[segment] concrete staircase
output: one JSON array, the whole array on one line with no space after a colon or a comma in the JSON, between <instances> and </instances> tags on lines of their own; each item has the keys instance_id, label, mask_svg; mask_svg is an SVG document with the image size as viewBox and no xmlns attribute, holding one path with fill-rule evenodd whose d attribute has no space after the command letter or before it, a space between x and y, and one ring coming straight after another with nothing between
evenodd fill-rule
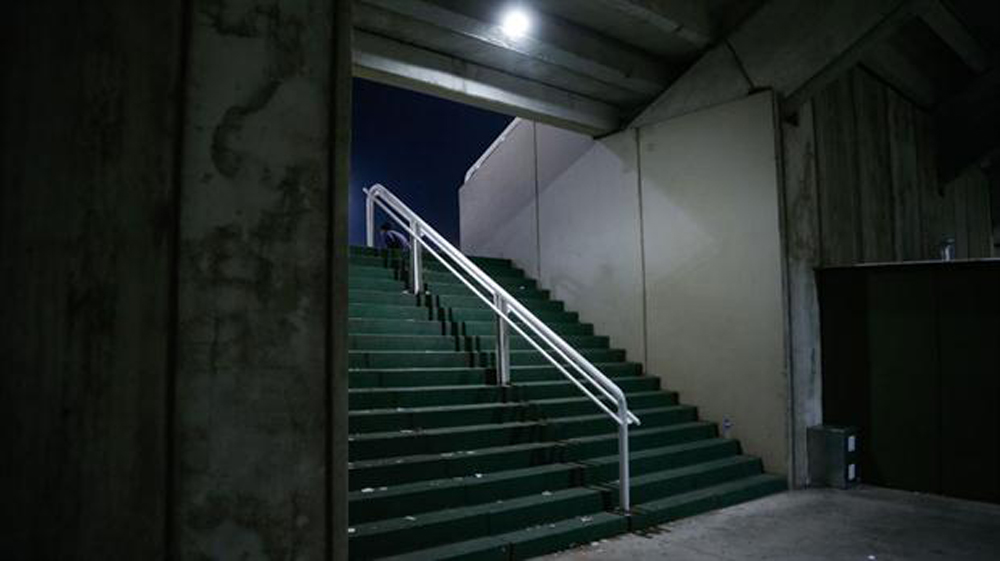
<instances>
[{"instance_id":1,"label":"concrete staircase","mask_svg":"<svg viewBox=\"0 0 1000 561\"><path fill-rule=\"evenodd\" d=\"M617 426L520 337L512 336L512 386L494 385L494 314L432 258L424 259L428 294L419 297L403 292L406 285L393 265L399 258L379 249L351 248L350 277L350 558L449 559L503 560L528 558L784 490L784 479L763 473L759 459L742 455L737 441L720 438L714 424L698 420L696 408L678 403L676 393L660 390L658 378L643 376L640 364L627 361L624 351L609 348L608 338L597 334L506 259L472 258L482 268L627 392L630 409L643 421L630 436L633 512L627 516L617 511Z\"/></svg>"}]
</instances>

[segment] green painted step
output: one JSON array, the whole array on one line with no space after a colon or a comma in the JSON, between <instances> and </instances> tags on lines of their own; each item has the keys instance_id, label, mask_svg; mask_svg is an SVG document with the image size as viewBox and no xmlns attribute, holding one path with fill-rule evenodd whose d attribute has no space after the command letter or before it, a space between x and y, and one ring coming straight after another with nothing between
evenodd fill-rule
<instances>
[{"instance_id":1,"label":"green painted step","mask_svg":"<svg viewBox=\"0 0 1000 561\"><path fill-rule=\"evenodd\" d=\"M434 307L449 308L449 307L464 308L478 308L491 310L485 301L478 297L473 295L465 296L453 294L445 294L441 295L426 295L426 303ZM565 311L565 304L561 301L536 298L521 298L519 302L533 312L537 310L542 311Z\"/></svg>"},{"instance_id":2,"label":"green painted step","mask_svg":"<svg viewBox=\"0 0 1000 561\"><path fill-rule=\"evenodd\" d=\"M460 405L351 411L349 415L349 433L374 432L386 432L396 430L410 430L519 421L551 419L579 415L597 414L600 410L598 406L585 397L571 397L525 402L508 402ZM626 395L631 409L646 409L664 406L676 405L673 395L665 392L655 391Z\"/></svg>"},{"instance_id":3,"label":"green painted step","mask_svg":"<svg viewBox=\"0 0 1000 561\"><path fill-rule=\"evenodd\" d=\"M351 410L359 410L404 407L423 407L498 402L503 400L505 388L495 385L449 385L429 387L351 388L349 392L349 406ZM569 388L570 382L564 383ZM543 395L551 395L550 391Z\"/></svg>"},{"instance_id":4,"label":"green painted step","mask_svg":"<svg viewBox=\"0 0 1000 561\"><path fill-rule=\"evenodd\" d=\"M350 304L385 304L401 306L413 306L422 305L424 299L407 292L402 292L401 288L396 290L388 291L371 290L365 289L363 285L349 288L348 300Z\"/></svg>"},{"instance_id":5,"label":"green painted step","mask_svg":"<svg viewBox=\"0 0 1000 561\"><path fill-rule=\"evenodd\" d=\"M562 337L568 344L577 349L607 349L610 344L609 338L605 336L585 335L566 335ZM466 348L470 350L495 351L496 340L494 336L478 335L466 338ZM534 348L526 339L517 334L512 334L510 339L512 351L521 350L533 350Z\"/></svg>"},{"instance_id":6,"label":"green painted step","mask_svg":"<svg viewBox=\"0 0 1000 561\"><path fill-rule=\"evenodd\" d=\"M349 350L380 351L455 351L468 349L468 343L453 336L429 335L391 335L369 334L356 334L348 336Z\"/></svg>"},{"instance_id":7,"label":"green painted step","mask_svg":"<svg viewBox=\"0 0 1000 561\"><path fill-rule=\"evenodd\" d=\"M466 351L425 349L421 350L412 349L400 350L366 349L368 350L351 350L349 356L349 367L354 368L408 368L433 367L495 366L495 352L470 352ZM625 351L614 349L580 349L579 353L593 363L624 363ZM551 365L551 361L539 352L531 350L510 351L511 366ZM565 361L551 352L550 357L565 365Z\"/></svg>"},{"instance_id":8,"label":"green painted step","mask_svg":"<svg viewBox=\"0 0 1000 561\"><path fill-rule=\"evenodd\" d=\"M433 319L432 314L430 309L413 305L405 306L362 303L364 304L352 303L348 305L348 318L374 318L399 320L406 319L421 319L428 320Z\"/></svg>"},{"instance_id":9,"label":"green painted step","mask_svg":"<svg viewBox=\"0 0 1000 561\"><path fill-rule=\"evenodd\" d=\"M464 322L452 323L452 332L457 335L468 336L495 336L496 321L462 321ZM594 330L593 325L582 323L553 323L546 326L560 336L575 335L594 335ZM512 328L510 332L512 336L520 336Z\"/></svg>"},{"instance_id":10,"label":"green painted step","mask_svg":"<svg viewBox=\"0 0 1000 561\"><path fill-rule=\"evenodd\" d=\"M382 488L370 488L349 492L349 517L351 525L451 508L475 505L522 496L571 488L581 479L582 466L571 464L549 464L528 468L427 481Z\"/></svg>"},{"instance_id":11,"label":"green painted step","mask_svg":"<svg viewBox=\"0 0 1000 561\"><path fill-rule=\"evenodd\" d=\"M496 314L493 310L486 308L442 308L439 317L444 320L456 322L475 321L495 321ZM547 325L562 323L575 323L579 321L579 315L575 312L570 312L555 310L533 310L533 315Z\"/></svg>"},{"instance_id":12,"label":"green painted step","mask_svg":"<svg viewBox=\"0 0 1000 561\"><path fill-rule=\"evenodd\" d=\"M482 367L424 367L402 368L364 368L357 367L349 369L349 387L354 388L440 386L450 386L466 384L482 385L495 382L496 374L494 368ZM563 381L567 379L553 365L511 366L511 380L515 385L523 383L545 381ZM634 363L594 363L597 369L613 380L626 376L637 376L641 374L640 364Z\"/></svg>"},{"instance_id":13,"label":"green painted step","mask_svg":"<svg viewBox=\"0 0 1000 561\"><path fill-rule=\"evenodd\" d=\"M424 320L402 320L383 318L348 318L348 333L352 335L371 334L417 335L444 335L448 331L447 326L438 321Z\"/></svg>"},{"instance_id":14,"label":"green painted step","mask_svg":"<svg viewBox=\"0 0 1000 561\"><path fill-rule=\"evenodd\" d=\"M631 498L634 505L640 505L684 492L727 482L743 477L762 474L762 466L759 458L744 456L732 456L690 466L686 466L637 476L631 479ZM618 484L617 482L607 485L610 492L606 497L611 501L609 507L613 508L618 506Z\"/></svg>"},{"instance_id":15,"label":"green painted step","mask_svg":"<svg viewBox=\"0 0 1000 561\"><path fill-rule=\"evenodd\" d=\"M430 282L426 283L425 290L427 294L434 295L442 295L475 296L466 285L457 281L455 282ZM511 296L519 301L537 299L546 300L550 299L551 295L550 291L542 289L532 288L521 289L501 283L501 288L504 288Z\"/></svg>"},{"instance_id":16,"label":"green painted step","mask_svg":"<svg viewBox=\"0 0 1000 561\"><path fill-rule=\"evenodd\" d=\"M592 363L613 363L624 362L626 357L625 351L618 349L576 349L582 356ZM510 350L511 366L544 365L552 364L550 360L537 350ZM480 364L487 366L495 365L496 351L480 351L476 355ZM550 351L549 356L559 361L560 365L567 363L554 353Z\"/></svg>"},{"instance_id":17,"label":"green painted step","mask_svg":"<svg viewBox=\"0 0 1000 561\"><path fill-rule=\"evenodd\" d=\"M645 503L634 508L632 530L640 530L652 526L744 502L785 490L787 486L784 478L768 474L758 474L747 477Z\"/></svg>"},{"instance_id":18,"label":"green painted step","mask_svg":"<svg viewBox=\"0 0 1000 561\"><path fill-rule=\"evenodd\" d=\"M481 361L474 353L462 351L407 351L349 351L349 367L354 368L412 368L435 367L461 367L472 366Z\"/></svg>"},{"instance_id":19,"label":"green painted step","mask_svg":"<svg viewBox=\"0 0 1000 561\"><path fill-rule=\"evenodd\" d=\"M532 382L513 384L509 390L511 399L521 401L577 396L581 394L579 389L569 381L563 380ZM632 377L617 377L614 381L624 392L647 391L659 390L660 386L659 379L652 377L630 376ZM663 392L670 393L676 402L676 392Z\"/></svg>"},{"instance_id":20,"label":"green painted step","mask_svg":"<svg viewBox=\"0 0 1000 561\"><path fill-rule=\"evenodd\" d=\"M434 512L379 521L355 526L351 544L352 555L361 558L378 557L432 547L452 541L456 534L469 538L496 535L585 513L597 514L603 507L600 491L583 488L572 488L554 492L524 496L500 502Z\"/></svg>"},{"instance_id":21,"label":"green painted step","mask_svg":"<svg viewBox=\"0 0 1000 561\"><path fill-rule=\"evenodd\" d=\"M349 292L355 290L361 290L391 292L401 294L407 289L407 285L405 281L385 278L381 279L367 278L363 277L349 276L349 280L348 284Z\"/></svg>"},{"instance_id":22,"label":"green painted step","mask_svg":"<svg viewBox=\"0 0 1000 561\"><path fill-rule=\"evenodd\" d=\"M617 433L617 425L603 412L598 414L578 415L548 419L541 421L517 421L420 430L407 430L354 434L349 437L349 461L448 452L548 440L562 440L588 436ZM638 409L633 411L645 426L651 428L694 421L698 414L694 407L683 405L672 405L647 409Z\"/></svg>"},{"instance_id":23,"label":"green painted step","mask_svg":"<svg viewBox=\"0 0 1000 561\"><path fill-rule=\"evenodd\" d=\"M577 545L589 543L628 531L628 519L621 515L603 512L583 514L571 518L533 526L504 534L464 541L387 558L396 561L430 560L453 561L505 561L535 557Z\"/></svg>"},{"instance_id":24,"label":"green painted step","mask_svg":"<svg viewBox=\"0 0 1000 561\"><path fill-rule=\"evenodd\" d=\"M469 476L479 473L502 471L560 462L563 444L556 442L530 442L521 444L456 452L388 458L351 462L349 469L349 488L353 491L368 487L378 487L382 482L391 481L396 485L428 480Z\"/></svg>"}]
</instances>

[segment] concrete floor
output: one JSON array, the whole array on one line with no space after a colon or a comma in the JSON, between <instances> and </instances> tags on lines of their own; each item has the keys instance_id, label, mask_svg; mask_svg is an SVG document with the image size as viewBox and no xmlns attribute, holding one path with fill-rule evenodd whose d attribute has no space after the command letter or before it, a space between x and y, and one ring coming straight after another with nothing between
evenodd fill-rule
<instances>
[{"instance_id":1,"label":"concrete floor","mask_svg":"<svg viewBox=\"0 0 1000 561\"><path fill-rule=\"evenodd\" d=\"M638 561L650 559L668 559L672 561L769 560L849 560L872 561L907 560L1000 560L1000 506L871 487L860 487L847 491L816 489L784 493L661 526L641 535L631 534L540 558L550 561L588 560L613 561Z\"/></svg>"}]
</instances>

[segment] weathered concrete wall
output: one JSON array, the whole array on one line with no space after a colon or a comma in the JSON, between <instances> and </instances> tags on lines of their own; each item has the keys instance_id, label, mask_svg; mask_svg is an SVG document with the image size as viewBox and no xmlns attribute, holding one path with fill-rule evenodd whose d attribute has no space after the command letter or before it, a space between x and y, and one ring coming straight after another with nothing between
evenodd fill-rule
<instances>
[{"instance_id":1,"label":"weathered concrete wall","mask_svg":"<svg viewBox=\"0 0 1000 561\"><path fill-rule=\"evenodd\" d=\"M153 5L112 0L95 3L18 2L5 12L0 123L4 148L0 172L0 406L8 414L0 429L4 526L0 527L0 559L346 559L346 233L350 118L350 3L346 0L180 0Z\"/></svg>"},{"instance_id":2,"label":"weathered concrete wall","mask_svg":"<svg viewBox=\"0 0 1000 561\"><path fill-rule=\"evenodd\" d=\"M318 559L325 555L327 466L327 264L330 115L331 2L327 0L196 0L193 7L180 226L179 365L177 384L177 506L175 514L180 558Z\"/></svg>"},{"instance_id":3,"label":"weathered concrete wall","mask_svg":"<svg viewBox=\"0 0 1000 561\"><path fill-rule=\"evenodd\" d=\"M4 9L3 84L0 105L0 337L0 479L2 483L0 559L160 559L166 554L168 389L171 303L175 147L183 15L182 2L141 3L128 0L61 2L43 1L10 3Z\"/></svg>"}]
</instances>

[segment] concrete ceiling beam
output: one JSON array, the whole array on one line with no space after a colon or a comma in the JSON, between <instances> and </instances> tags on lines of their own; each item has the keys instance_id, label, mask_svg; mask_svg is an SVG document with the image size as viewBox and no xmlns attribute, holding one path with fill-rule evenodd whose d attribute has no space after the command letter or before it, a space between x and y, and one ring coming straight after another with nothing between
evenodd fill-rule
<instances>
[{"instance_id":1,"label":"concrete ceiling beam","mask_svg":"<svg viewBox=\"0 0 1000 561\"><path fill-rule=\"evenodd\" d=\"M715 39L715 29L708 10L708 3L703 1L687 0L592 0L611 9L648 23L667 33L676 35L701 48L709 46Z\"/></svg>"},{"instance_id":2,"label":"concrete ceiling beam","mask_svg":"<svg viewBox=\"0 0 1000 561\"><path fill-rule=\"evenodd\" d=\"M927 24L962 60L965 64L977 74L981 74L989 69L989 57L983 47L960 20L939 0L928 0L920 14L920 16Z\"/></svg>"},{"instance_id":3,"label":"concrete ceiling beam","mask_svg":"<svg viewBox=\"0 0 1000 561\"><path fill-rule=\"evenodd\" d=\"M364 3L357 3L353 11L353 21L355 29L390 38L428 50L464 59L470 62L517 76L525 77L557 88L572 92L620 107L635 107L648 100L652 96L634 92L615 84L610 84L533 58L522 56L509 50L485 45L476 39L433 24L415 19L399 13Z\"/></svg>"},{"instance_id":4,"label":"concrete ceiling beam","mask_svg":"<svg viewBox=\"0 0 1000 561\"><path fill-rule=\"evenodd\" d=\"M737 99L750 91L766 88L775 90L781 96L783 113L789 114L869 54L872 47L880 43L917 15L923 0L838 0L834 2L804 2L800 0L772 0L755 13L724 42L708 53L633 121L632 126L639 126L700 109L709 106L690 102L701 98L716 103ZM720 84L717 74L734 75L723 82L726 91L716 91ZM741 86L736 73L743 76L746 86ZM676 95L677 91L685 92L683 96Z\"/></svg>"},{"instance_id":5,"label":"concrete ceiling beam","mask_svg":"<svg viewBox=\"0 0 1000 561\"><path fill-rule=\"evenodd\" d=\"M354 67L356 76L370 79L500 112L555 125L595 136L615 131L620 127L621 121L618 109L610 105L530 80L485 67L454 57L434 52L356 29L354 40Z\"/></svg>"},{"instance_id":6,"label":"concrete ceiling beam","mask_svg":"<svg viewBox=\"0 0 1000 561\"><path fill-rule=\"evenodd\" d=\"M403 15L418 21L433 25L478 41L485 48L499 49L536 60L647 96L654 96L663 91L673 76L665 65L653 57L569 24L559 22L536 13L531 32L522 37L514 38L505 35L500 23L501 14L494 12L495 7L473 0L458 1L440 0L434 2L423 0L365 0L361 3ZM458 49L447 54L461 55Z\"/></svg>"}]
</instances>

